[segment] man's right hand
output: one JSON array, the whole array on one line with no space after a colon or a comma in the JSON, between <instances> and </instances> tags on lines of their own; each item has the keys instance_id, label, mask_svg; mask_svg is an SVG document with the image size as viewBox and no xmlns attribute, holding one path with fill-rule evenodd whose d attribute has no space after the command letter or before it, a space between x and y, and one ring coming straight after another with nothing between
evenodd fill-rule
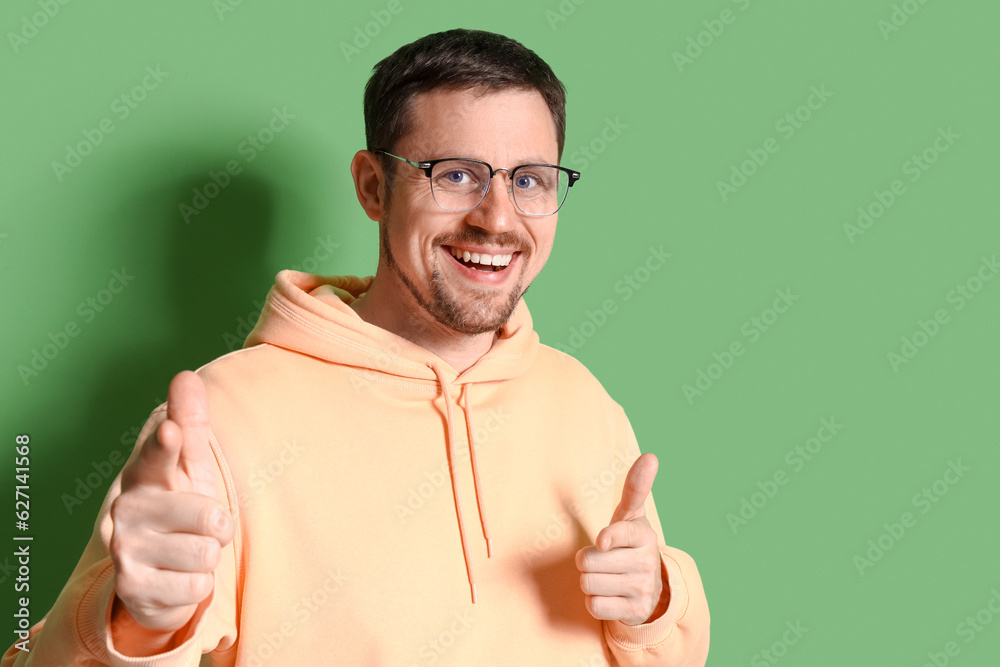
<instances>
[{"instance_id":1,"label":"man's right hand","mask_svg":"<svg viewBox=\"0 0 1000 667\"><path fill-rule=\"evenodd\" d=\"M110 510L113 523L110 551L115 570L115 589L118 598L135 621L149 630L172 633L188 624L199 604L213 591L214 571L220 561L221 551L234 537L234 522L217 491L217 465L209 443L210 426L207 393L201 378L193 371L182 371L171 380L168 392L167 419L140 445L141 449L122 469L121 493L114 501Z\"/></svg>"}]
</instances>

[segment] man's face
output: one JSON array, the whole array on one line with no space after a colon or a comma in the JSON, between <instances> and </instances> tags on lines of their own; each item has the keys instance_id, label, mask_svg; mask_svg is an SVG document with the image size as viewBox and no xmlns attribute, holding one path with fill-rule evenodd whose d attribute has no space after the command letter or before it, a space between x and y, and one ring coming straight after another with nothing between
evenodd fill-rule
<instances>
[{"instance_id":1,"label":"man's face","mask_svg":"<svg viewBox=\"0 0 1000 667\"><path fill-rule=\"evenodd\" d=\"M548 259L554 239L557 216L529 216L518 211L509 193L509 172L497 172L484 199L476 209L458 212L441 209L432 196L429 180L421 170L397 160L390 202L379 225L382 259L400 283L427 314L450 329L469 335L497 331L509 318L522 295ZM417 95L413 105L414 130L395 145L394 154L416 161L456 157L483 160L495 168L512 168L524 164L559 164L555 125L548 107L537 91L502 91L478 97L471 91L437 91ZM511 257L508 265L481 269L455 259L454 251L479 255L482 267L482 255ZM397 300L401 305L413 302L402 293Z\"/></svg>"}]
</instances>

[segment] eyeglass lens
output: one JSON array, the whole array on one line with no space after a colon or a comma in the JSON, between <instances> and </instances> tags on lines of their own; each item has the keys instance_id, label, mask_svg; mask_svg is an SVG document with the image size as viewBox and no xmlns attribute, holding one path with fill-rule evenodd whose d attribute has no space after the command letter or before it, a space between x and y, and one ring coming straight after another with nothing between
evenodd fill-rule
<instances>
[{"instance_id":1,"label":"eyeglass lens","mask_svg":"<svg viewBox=\"0 0 1000 667\"><path fill-rule=\"evenodd\" d=\"M447 160L435 164L431 176L432 193L439 206L448 210L460 211L475 208L483 200L490 177L490 172L486 165L477 162L461 160ZM517 168L511 179L514 202L523 213L538 215L552 215L559 209L567 194L569 177L566 172L551 166L524 166Z\"/></svg>"}]
</instances>

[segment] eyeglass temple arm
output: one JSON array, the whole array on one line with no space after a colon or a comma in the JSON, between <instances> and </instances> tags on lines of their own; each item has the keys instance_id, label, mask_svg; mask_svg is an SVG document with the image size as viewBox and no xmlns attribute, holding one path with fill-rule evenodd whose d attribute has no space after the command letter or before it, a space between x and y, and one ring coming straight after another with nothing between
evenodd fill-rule
<instances>
[{"instance_id":1,"label":"eyeglass temple arm","mask_svg":"<svg viewBox=\"0 0 1000 667\"><path fill-rule=\"evenodd\" d=\"M371 152L384 154L402 161L408 164L423 170L429 179L431 176L433 165L428 162L415 162L406 158L395 155L381 149L376 149Z\"/></svg>"}]
</instances>

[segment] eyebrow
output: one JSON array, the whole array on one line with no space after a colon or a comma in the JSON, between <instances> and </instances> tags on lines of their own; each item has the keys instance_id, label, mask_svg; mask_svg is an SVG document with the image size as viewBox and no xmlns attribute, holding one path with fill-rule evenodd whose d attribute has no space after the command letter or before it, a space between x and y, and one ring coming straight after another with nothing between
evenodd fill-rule
<instances>
[{"instance_id":1,"label":"eyebrow","mask_svg":"<svg viewBox=\"0 0 1000 667\"><path fill-rule=\"evenodd\" d=\"M464 154L459 151L448 153L447 151L443 151L440 158L430 158L433 159L460 158L465 159L473 159L488 163L488 161L478 157L474 157L469 154ZM513 167L532 164L553 165L558 166L558 164L549 162L542 158L535 156L530 156L511 166ZM490 163L493 167L497 166Z\"/></svg>"}]
</instances>

